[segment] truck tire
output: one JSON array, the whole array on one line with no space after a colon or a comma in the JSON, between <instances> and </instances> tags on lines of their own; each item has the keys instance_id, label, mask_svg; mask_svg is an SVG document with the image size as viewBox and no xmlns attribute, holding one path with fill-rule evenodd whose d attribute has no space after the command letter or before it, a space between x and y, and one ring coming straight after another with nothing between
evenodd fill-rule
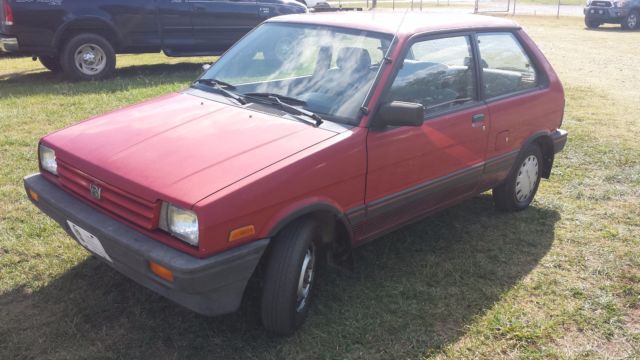
<instances>
[{"instance_id":1,"label":"truck tire","mask_svg":"<svg viewBox=\"0 0 640 360\"><path fill-rule=\"evenodd\" d=\"M632 10L622 22L622 27L627 30L635 30L639 28L640 26L640 15L637 10Z\"/></svg>"},{"instance_id":2,"label":"truck tire","mask_svg":"<svg viewBox=\"0 0 640 360\"><path fill-rule=\"evenodd\" d=\"M281 335L289 335L295 332L304 322L308 314L310 301L314 293L317 274L320 257L318 247L320 231L316 222L308 219L304 219L293 223L280 232L273 240L264 276L261 306L261 314L263 326L269 331Z\"/></svg>"},{"instance_id":3,"label":"truck tire","mask_svg":"<svg viewBox=\"0 0 640 360\"><path fill-rule=\"evenodd\" d=\"M587 17L585 17L585 23L586 27L590 29L594 29L598 28L601 24L600 22L596 20L590 19Z\"/></svg>"},{"instance_id":4,"label":"truck tire","mask_svg":"<svg viewBox=\"0 0 640 360\"><path fill-rule=\"evenodd\" d=\"M116 61L115 51L109 41L99 35L91 33L82 33L72 38L64 45L61 57L61 65L66 75L73 80L100 80L112 76L115 71Z\"/></svg>"},{"instance_id":5,"label":"truck tire","mask_svg":"<svg viewBox=\"0 0 640 360\"><path fill-rule=\"evenodd\" d=\"M540 183L543 157L540 147L536 144L531 144L520 154L505 182L493 189L492 193L496 209L502 211L519 211L528 207L532 201L536 193Z\"/></svg>"},{"instance_id":6,"label":"truck tire","mask_svg":"<svg viewBox=\"0 0 640 360\"><path fill-rule=\"evenodd\" d=\"M38 58L42 65L46 68L52 72L57 73L61 72L62 68L59 57L49 56L39 56Z\"/></svg>"}]
</instances>

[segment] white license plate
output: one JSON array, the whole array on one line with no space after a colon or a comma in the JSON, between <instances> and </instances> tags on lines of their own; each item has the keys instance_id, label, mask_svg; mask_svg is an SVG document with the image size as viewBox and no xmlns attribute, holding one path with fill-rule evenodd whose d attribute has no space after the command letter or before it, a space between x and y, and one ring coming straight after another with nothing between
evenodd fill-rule
<instances>
[{"instance_id":1,"label":"white license plate","mask_svg":"<svg viewBox=\"0 0 640 360\"><path fill-rule=\"evenodd\" d=\"M90 233L68 220L66 220L71 230L74 234L78 241L86 248L93 253L111 262L112 260L106 252L103 247L99 239Z\"/></svg>"}]
</instances>

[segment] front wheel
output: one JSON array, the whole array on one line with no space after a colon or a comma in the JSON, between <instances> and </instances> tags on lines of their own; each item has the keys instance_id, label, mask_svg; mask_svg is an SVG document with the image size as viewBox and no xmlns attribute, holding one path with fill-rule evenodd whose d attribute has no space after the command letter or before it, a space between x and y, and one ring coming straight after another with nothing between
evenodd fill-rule
<instances>
[{"instance_id":1,"label":"front wheel","mask_svg":"<svg viewBox=\"0 0 640 360\"><path fill-rule=\"evenodd\" d=\"M586 18L585 19L585 23L586 27L590 29L594 29L598 28L601 24L600 22L592 19Z\"/></svg>"},{"instance_id":2,"label":"front wheel","mask_svg":"<svg viewBox=\"0 0 640 360\"><path fill-rule=\"evenodd\" d=\"M61 63L65 73L71 78L77 80L97 80L106 78L112 75L115 70L116 61L115 52L111 44L103 37L99 35L90 33L84 33L71 38L64 47L61 58Z\"/></svg>"},{"instance_id":3,"label":"front wheel","mask_svg":"<svg viewBox=\"0 0 640 360\"><path fill-rule=\"evenodd\" d=\"M541 178L542 154L539 146L535 144L531 144L523 151L516 161L516 166L511 172L507 179L504 183L493 189L493 197L496 208L503 211L518 211L527 208L533 200L539 186Z\"/></svg>"},{"instance_id":4,"label":"front wheel","mask_svg":"<svg viewBox=\"0 0 640 360\"><path fill-rule=\"evenodd\" d=\"M282 335L289 335L296 331L304 322L308 313L311 299L314 293L318 267L319 256L318 239L319 229L316 223L310 220L302 220L294 223L286 228L274 238L264 276L261 310L262 321L265 328L269 331Z\"/></svg>"},{"instance_id":5,"label":"front wheel","mask_svg":"<svg viewBox=\"0 0 640 360\"><path fill-rule=\"evenodd\" d=\"M639 13L635 10L632 10L623 21L621 26L625 29L630 30L634 30L639 28L640 26L640 17Z\"/></svg>"}]
</instances>

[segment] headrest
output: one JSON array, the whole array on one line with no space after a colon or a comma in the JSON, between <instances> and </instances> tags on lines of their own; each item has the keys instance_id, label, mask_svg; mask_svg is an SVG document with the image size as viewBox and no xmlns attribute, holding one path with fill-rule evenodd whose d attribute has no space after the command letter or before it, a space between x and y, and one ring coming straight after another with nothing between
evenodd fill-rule
<instances>
[{"instance_id":1,"label":"headrest","mask_svg":"<svg viewBox=\"0 0 640 360\"><path fill-rule=\"evenodd\" d=\"M369 69L371 65L371 59L369 53L366 49L362 48L352 47L344 47L339 50L338 55L336 60L336 64L339 68L343 70L356 71L361 71Z\"/></svg>"}]
</instances>

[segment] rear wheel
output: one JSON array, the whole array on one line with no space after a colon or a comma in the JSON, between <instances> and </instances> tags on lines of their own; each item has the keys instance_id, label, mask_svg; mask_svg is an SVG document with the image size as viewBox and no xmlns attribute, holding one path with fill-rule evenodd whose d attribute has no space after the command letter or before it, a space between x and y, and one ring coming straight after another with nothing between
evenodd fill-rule
<instances>
[{"instance_id":1,"label":"rear wheel","mask_svg":"<svg viewBox=\"0 0 640 360\"><path fill-rule=\"evenodd\" d=\"M49 56L39 56L38 58L42 65L49 70L55 73L61 72L62 68L59 57Z\"/></svg>"},{"instance_id":2,"label":"rear wheel","mask_svg":"<svg viewBox=\"0 0 640 360\"><path fill-rule=\"evenodd\" d=\"M69 40L62 50L61 63L65 73L71 78L77 80L97 80L106 78L114 74L116 62L115 52L111 44L103 37L99 35L90 33L84 33L76 36Z\"/></svg>"},{"instance_id":3,"label":"rear wheel","mask_svg":"<svg viewBox=\"0 0 640 360\"><path fill-rule=\"evenodd\" d=\"M596 20L590 19L587 16L585 19L585 26L586 24L587 28L592 29L598 28L601 24L602 23Z\"/></svg>"},{"instance_id":4,"label":"rear wheel","mask_svg":"<svg viewBox=\"0 0 640 360\"><path fill-rule=\"evenodd\" d=\"M305 219L292 224L279 233L273 240L272 246L264 277L261 310L262 321L265 328L270 331L282 335L289 335L296 331L304 322L308 314L310 303L314 293L319 261L319 228L316 222Z\"/></svg>"},{"instance_id":5,"label":"rear wheel","mask_svg":"<svg viewBox=\"0 0 640 360\"><path fill-rule=\"evenodd\" d=\"M535 144L531 144L523 151L516 161L516 165L505 182L499 186L493 189L493 197L496 208L503 211L518 211L527 208L533 200L539 186L541 178L542 154L539 146Z\"/></svg>"},{"instance_id":6,"label":"rear wheel","mask_svg":"<svg viewBox=\"0 0 640 360\"><path fill-rule=\"evenodd\" d=\"M640 26L640 16L637 10L632 10L623 21L621 26L625 29L630 30L635 30L639 28Z\"/></svg>"}]
</instances>

